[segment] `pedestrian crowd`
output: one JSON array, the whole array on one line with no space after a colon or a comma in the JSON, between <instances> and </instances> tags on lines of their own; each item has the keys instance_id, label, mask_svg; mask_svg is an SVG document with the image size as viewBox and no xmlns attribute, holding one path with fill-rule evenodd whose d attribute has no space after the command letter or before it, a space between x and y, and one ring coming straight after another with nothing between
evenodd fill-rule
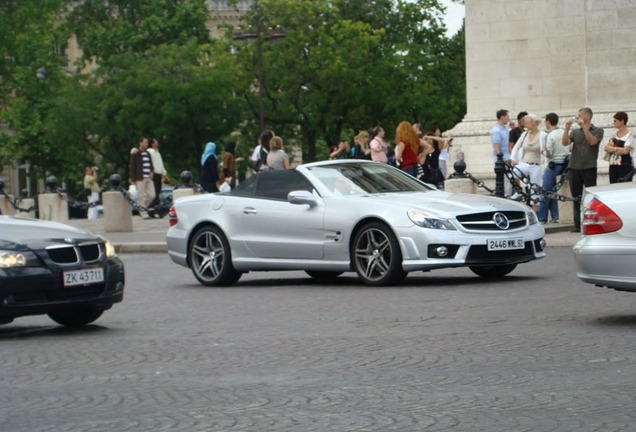
<instances>
[{"instance_id":1,"label":"pedestrian crowd","mask_svg":"<svg viewBox=\"0 0 636 432\"><path fill-rule=\"evenodd\" d=\"M620 110L613 117L615 132L604 142L604 130L592 123L593 112L589 107L582 107L577 114L560 124L560 117L554 111L542 116L523 111L519 112L515 122L511 120L508 110L502 109L496 112L497 121L490 131L493 163L500 155L506 163L506 170L513 173L512 178L525 178L532 186L529 202L541 223L559 222L558 200L541 191L554 191L559 176L568 169L571 197L580 197L585 187L596 185L598 156L601 149L609 166L609 183L615 183L628 175L634 168L634 148L636 144L636 134L627 127L628 115ZM421 124L401 121L396 128L393 143L387 141L384 129L378 125L368 130L361 130L351 141L343 140L329 150L329 160L364 159L393 165L411 175L442 190L448 174L447 163L453 140L435 124L424 130ZM141 137L130 153L128 180L142 218L161 217L160 213L148 211L159 205L159 198L163 185L170 181L159 150L159 141L155 138ZM217 144L210 141L205 145L200 161L200 186L206 192L227 192L237 185L237 164L244 159L236 156L236 141L226 142L221 157L217 156ZM283 139L268 128L261 133L250 158L253 171L290 169L290 157L285 151ZM96 167L86 167L83 183L90 203L99 201L99 189ZM573 200L574 230L580 231L580 200ZM507 198L519 199L512 182L504 182L504 193ZM97 208L89 207L88 218L97 218Z\"/></svg>"},{"instance_id":2,"label":"pedestrian crowd","mask_svg":"<svg viewBox=\"0 0 636 432\"><path fill-rule=\"evenodd\" d=\"M523 111L517 115L517 123L510 121L509 112L503 108L496 112L497 121L490 131L493 162L500 155L506 163L506 170L514 172L514 177L526 177L531 184L538 186L530 192L530 203L539 221L543 223L559 221L558 201L547 194L541 194L536 191L553 191L557 183L557 178L568 168L571 197L580 198L585 187L595 186L597 182L599 152L602 147L604 154L603 159L609 162L609 183L616 183L632 171L634 167L634 148L636 144L636 138L633 132L627 127L628 115L621 111L614 114L613 119L615 131L603 146L604 130L592 124L593 112L588 106L579 109L577 115L565 120L562 129L559 125L559 116L552 112L542 117ZM580 199L574 199L573 207L574 231L580 232ZM518 199L518 194L512 192L512 182L505 182L505 196L512 199Z\"/></svg>"}]
</instances>

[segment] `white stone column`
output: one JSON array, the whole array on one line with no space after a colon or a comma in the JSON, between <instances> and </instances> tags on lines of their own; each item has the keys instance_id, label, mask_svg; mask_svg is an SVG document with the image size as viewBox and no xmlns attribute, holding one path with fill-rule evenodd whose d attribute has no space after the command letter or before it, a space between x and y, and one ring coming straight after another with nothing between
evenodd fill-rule
<instances>
[{"instance_id":1,"label":"white stone column","mask_svg":"<svg viewBox=\"0 0 636 432\"><path fill-rule=\"evenodd\" d=\"M104 218L104 232L133 232L132 215L132 210L131 205L124 195L119 191L107 191L102 193L102 198Z\"/></svg>"},{"instance_id":2,"label":"white stone column","mask_svg":"<svg viewBox=\"0 0 636 432\"><path fill-rule=\"evenodd\" d=\"M15 210L15 216L25 218L35 219L36 215L35 214L35 200L32 198L22 198L17 201L17 204L20 209L28 210L30 211L25 211Z\"/></svg>"},{"instance_id":3,"label":"white stone column","mask_svg":"<svg viewBox=\"0 0 636 432\"><path fill-rule=\"evenodd\" d=\"M38 209L39 219L53 221L63 223L68 223L68 205L66 199L66 194L50 193L44 193L39 195L38 202Z\"/></svg>"},{"instance_id":4,"label":"white stone column","mask_svg":"<svg viewBox=\"0 0 636 432\"><path fill-rule=\"evenodd\" d=\"M198 190L197 190L190 188L182 188L178 189L174 189L172 193L173 201L174 202L179 198L186 196L198 195L199 194Z\"/></svg>"},{"instance_id":5,"label":"white stone column","mask_svg":"<svg viewBox=\"0 0 636 432\"><path fill-rule=\"evenodd\" d=\"M13 199L12 195L8 195L0 194L0 214L7 216L15 215L14 214L14 209L11 203Z\"/></svg>"}]
</instances>

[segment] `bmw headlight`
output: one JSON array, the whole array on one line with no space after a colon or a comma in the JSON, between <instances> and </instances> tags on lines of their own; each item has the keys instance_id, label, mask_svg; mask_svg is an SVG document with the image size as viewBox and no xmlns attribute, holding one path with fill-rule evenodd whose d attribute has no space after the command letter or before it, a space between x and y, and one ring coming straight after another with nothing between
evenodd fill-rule
<instances>
[{"instance_id":1,"label":"bmw headlight","mask_svg":"<svg viewBox=\"0 0 636 432\"><path fill-rule=\"evenodd\" d=\"M430 217L431 216L421 210L409 210L407 213L410 220L415 224L419 226L424 228L446 230L456 230L456 229L449 220Z\"/></svg>"},{"instance_id":2,"label":"bmw headlight","mask_svg":"<svg viewBox=\"0 0 636 432\"><path fill-rule=\"evenodd\" d=\"M538 223L538 219L536 215L533 211L526 212L528 220L530 226L531 225Z\"/></svg>"},{"instance_id":3,"label":"bmw headlight","mask_svg":"<svg viewBox=\"0 0 636 432\"><path fill-rule=\"evenodd\" d=\"M111 258L115 256L116 255L116 251L114 245L108 241L105 242L105 246L106 254L107 258Z\"/></svg>"},{"instance_id":4,"label":"bmw headlight","mask_svg":"<svg viewBox=\"0 0 636 432\"><path fill-rule=\"evenodd\" d=\"M107 258L111 258L116 256L116 251L114 245L111 243L106 239L102 237L101 238L104 242L105 253Z\"/></svg>"},{"instance_id":5,"label":"bmw headlight","mask_svg":"<svg viewBox=\"0 0 636 432\"><path fill-rule=\"evenodd\" d=\"M22 251L0 250L0 268L8 268L25 267L29 266L38 265L38 260L34 253L29 251Z\"/></svg>"}]
</instances>

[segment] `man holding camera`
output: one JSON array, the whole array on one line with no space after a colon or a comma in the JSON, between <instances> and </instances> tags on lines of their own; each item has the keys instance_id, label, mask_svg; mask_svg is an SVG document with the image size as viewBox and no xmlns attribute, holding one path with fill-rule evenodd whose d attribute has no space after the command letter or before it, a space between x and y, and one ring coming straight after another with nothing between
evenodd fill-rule
<instances>
[{"instance_id":1,"label":"man holding camera","mask_svg":"<svg viewBox=\"0 0 636 432\"><path fill-rule=\"evenodd\" d=\"M577 201L573 201L573 216L575 228L574 232L580 232L581 215L580 212L581 198L584 187L595 186L597 181L597 162L599 150L599 143L603 140L604 130L596 127L591 122L593 115L591 108L585 107L578 110L578 116L571 118L566 122L561 142L563 146L568 146L572 143L572 151L569 162L570 174L570 188L572 197L580 199ZM579 127L574 129L570 128L576 123Z\"/></svg>"}]
</instances>

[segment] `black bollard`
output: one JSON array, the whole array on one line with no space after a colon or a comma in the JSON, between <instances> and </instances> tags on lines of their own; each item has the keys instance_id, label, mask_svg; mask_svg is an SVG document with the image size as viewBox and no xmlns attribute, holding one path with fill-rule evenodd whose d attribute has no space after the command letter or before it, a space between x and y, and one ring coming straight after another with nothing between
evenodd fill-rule
<instances>
[{"instance_id":1,"label":"black bollard","mask_svg":"<svg viewBox=\"0 0 636 432\"><path fill-rule=\"evenodd\" d=\"M457 152L457 161L453 164L454 172L447 178L451 179L455 179L468 178L468 176L465 172L467 167L466 163L464 159L464 152Z\"/></svg>"},{"instance_id":2,"label":"black bollard","mask_svg":"<svg viewBox=\"0 0 636 432\"><path fill-rule=\"evenodd\" d=\"M46 188L46 192L44 193L57 193L57 187L58 181L56 177L54 176L48 176L45 182Z\"/></svg>"},{"instance_id":3,"label":"black bollard","mask_svg":"<svg viewBox=\"0 0 636 432\"><path fill-rule=\"evenodd\" d=\"M186 170L186 171L181 172L180 177L181 180L183 184L187 187L191 187L192 178L192 174L191 172Z\"/></svg>"},{"instance_id":4,"label":"black bollard","mask_svg":"<svg viewBox=\"0 0 636 432\"><path fill-rule=\"evenodd\" d=\"M180 176L181 184L175 186L175 189L179 189L192 188L192 176L193 178L191 171L185 170L180 173Z\"/></svg>"},{"instance_id":5,"label":"black bollard","mask_svg":"<svg viewBox=\"0 0 636 432\"><path fill-rule=\"evenodd\" d=\"M122 179L121 175L117 174L113 174L109 177L110 191L117 191L121 185L123 180Z\"/></svg>"},{"instance_id":6,"label":"black bollard","mask_svg":"<svg viewBox=\"0 0 636 432\"><path fill-rule=\"evenodd\" d=\"M494 169L496 177L495 190L495 196L504 198L504 181L505 163L503 159L503 153L499 152L497 156Z\"/></svg>"}]
</instances>

